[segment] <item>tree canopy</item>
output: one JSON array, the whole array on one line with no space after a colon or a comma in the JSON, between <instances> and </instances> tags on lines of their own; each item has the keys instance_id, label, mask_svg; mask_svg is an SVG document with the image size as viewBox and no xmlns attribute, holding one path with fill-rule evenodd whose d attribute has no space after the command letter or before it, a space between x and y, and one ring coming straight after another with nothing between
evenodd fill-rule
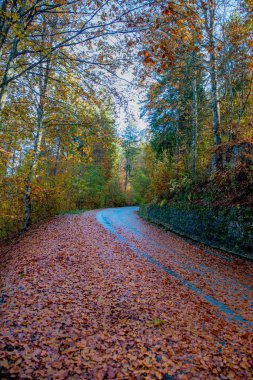
<instances>
[{"instance_id":1,"label":"tree canopy","mask_svg":"<svg viewBox=\"0 0 253 380\"><path fill-rule=\"evenodd\" d=\"M194 0L186 2L181 0L106 1L60 0L49 1L33 0L2 0L0 14L0 122L1 134L0 157L1 236L28 227L31 223L59 212L77 209L117 205L157 199L169 199L171 195L187 188L191 195L198 183L215 178L226 180L244 170L244 178L250 178L250 166L252 162L252 1ZM146 132L138 130L138 121L129 115L124 133L118 134L116 121L120 108L127 107L129 92L137 92L142 99L142 114L148 126ZM127 90L121 83L126 83L129 69L133 78Z\"/></svg>"}]
</instances>

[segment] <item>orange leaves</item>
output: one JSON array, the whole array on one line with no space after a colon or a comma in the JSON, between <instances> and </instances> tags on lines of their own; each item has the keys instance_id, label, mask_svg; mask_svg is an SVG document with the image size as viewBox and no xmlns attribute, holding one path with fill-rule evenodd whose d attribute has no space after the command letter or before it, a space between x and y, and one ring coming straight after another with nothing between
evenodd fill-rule
<instances>
[{"instance_id":1,"label":"orange leaves","mask_svg":"<svg viewBox=\"0 0 253 380\"><path fill-rule=\"evenodd\" d=\"M217 316L216 310L176 280L148 263L145 258L138 258L128 245L117 241L95 221L95 212L89 212L82 215L71 215L55 219L32 230L5 255L0 256L3 277L1 284L4 294L8 295L8 302L0 304L0 372L3 378L14 374L17 378L51 378L61 380L71 378L106 379L161 379L170 376L181 379L220 377L235 379L250 377L250 356L252 345L252 333L228 322ZM232 285L226 288L222 284L223 277L228 282L236 279L238 295L243 281L248 282L251 267L237 264L231 269L215 256L210 257L179 238L141 222L135 216L128 225L133 228L131 233L125 228L119 231L130 241L168 267L172 268L212 293L234 303L236 307L244 308L246 317L248 308L237 301L237 296L231 293ZM204 265L217 271L206 281L206 275L202 278L189 270L192 264L198 272ZM116 217L116 221L123 223L124 218ZM168 253L168 249L176 250L173 254ZM141 231L140 235L134 233L135 229Z\"/></svg>"},{"instance_id":2,"label":"orange leaves","mask_svg":"<svg viewBox=\"0 0 253 380\"><path fill-rule=\"evenodd\" d=\"M247 371L250 371L248 370L252 369L252 363L250 364L247 359L246 357L243 357L241 361L240 362L240 367Z\"/></svg>"},{"instance_id":3,"label":"orange leaves","mask_svg":"<svg viewBox=\"0 0 253 380\"><path fill-rule=\"evenodd\" d=\"M62 363L58 361L54 361L56 362L52 362L51 367L52 365L52 368L59 370L62 368Z\"/></svg>"},{"instance_id":4,"label":"orange leaves","mask_svg":"<svg viewBox=\"0 0 253 380\"><path fill-rule=\"evenodd\" d=\"M143 62L145 66L154 66L155 65L155 61L151 58L148 57L144 59Z\"/></svg>"},{"instance_id":5,"label":"orange leaves","mask_svg":"<svg viewBox=\"0 0 253 380\"><path fill-rule=\"evenodd\" d=\"M128 47L132 47L135 46L136 43L134 41L130 40L131 41L128 41L127 45Z\"/></svg>"},{"instance_id":6,"label":"orange leaves","mask_svg":"<svg viewBox=\"0 0 253 380\"><path fill-rule=\"evenodd\" d=\"M143 62L145 66L161 74L170 67L175 67L182 65L182 60L184 56L188 56L190 51L194 51L196 45L191 42L197 40L196 34L197 26L193 25L193 16L190 11L189 11L183 7L176 9L173 4L162 10L162 15L156 19L150 29L144 44L147 48L143 53L144 57Z\"/></svg>"},{"instance_id":7,"label":"orange leaves","mask_svg":"<svg viewBox=\"0 0 253 380\"><path fill-rule=\"evenodd\" d=\"M175 11L172 5L168 5L167 8L163 9L162 14L168 17L174 14L175 12Z\"/></svg>"},{"instance_id":8,"label":"orange leaves","mask_svg":"<svg viewBox=\"0 0 253 380\"><path fill-rule=\"evenodd\" d=\"M145 66L149 66L149 65L153 66L155 63L155 62L151 55L152 53L149 51L146 50L144 51L140 53L139 52L139 56L144 56L143 63Z\"/></svg>"}]
</instances>

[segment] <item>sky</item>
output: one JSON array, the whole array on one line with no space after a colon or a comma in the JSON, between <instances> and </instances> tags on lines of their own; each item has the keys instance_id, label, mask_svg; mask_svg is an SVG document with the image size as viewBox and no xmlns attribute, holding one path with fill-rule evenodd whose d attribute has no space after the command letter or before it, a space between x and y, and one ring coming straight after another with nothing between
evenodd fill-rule
<instances>
[{"instance_id":1,"label":"sky","mask_svg":"<svg viewBox=\"0 0 253 380\"><path fill-rule=\"evenodd\" d=\"M141 110L140 109L141 107L138 100L138 95L137 93L129 103L129 112L133 115L135 120L136 120L136 125L138 130L142 130L147 128L147 125L144 119L140 117ZM127 115L123 107L120 107L116 120L117 126L119 132L123 131L127 124L126 119L127 119Z\"/></svg>"},{"instance_id":2,"label":"sky","mask_svg":"<svg viewBox=\"0 0 253 380\"><path fill-rule=\"evenodd\" d=\"M147 125L145 121L141 116L141 107L142 107L141 103L143 100L143 91L141 92L136 86L125 83L127 81L131 83L133 82L133 74L130 70L122 75L118 75L125 80L119 80L118 89L125 94L128 101L128 112L126 110L124 106L119 104L119 107L117 111L117 116L116 121L118 132L120 133L123 131L127 124L128 117L128 113L133 115L136 122L136 126L138 130L142 130L147 128Z\"/></svg>"}]
</instances>

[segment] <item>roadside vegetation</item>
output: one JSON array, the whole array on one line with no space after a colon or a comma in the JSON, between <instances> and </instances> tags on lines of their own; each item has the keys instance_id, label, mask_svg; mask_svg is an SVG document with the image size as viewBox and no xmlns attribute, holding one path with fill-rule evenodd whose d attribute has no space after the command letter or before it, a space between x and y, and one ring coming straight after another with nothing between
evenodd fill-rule
<instances>
[{"instance_id":1,"label":"roadside vegetation","mask_svg":"<svg viewBox=\"0 0 253 380\"><path fill-rule=\"evenodd\" d=\"M252 113L252 0L231 1L147 1L111 2L56 1L43 3L38 0L34 2L3 1L1 11L1 33L0 95L1 117L0 178L0 238L28 228L30 224L56 214L76 210L137 204L156 204L161 206L176 203L194 204L209 207L252 207L253 166ZM117 117L120 107L127 109L130 91L140 93L142 116L148 125L146 130L140 130L137 119L127 111L124 132L118 133ZM133 78L132 86L124 87L119 78L130 70Z\"/></svg>"}]
</instances>

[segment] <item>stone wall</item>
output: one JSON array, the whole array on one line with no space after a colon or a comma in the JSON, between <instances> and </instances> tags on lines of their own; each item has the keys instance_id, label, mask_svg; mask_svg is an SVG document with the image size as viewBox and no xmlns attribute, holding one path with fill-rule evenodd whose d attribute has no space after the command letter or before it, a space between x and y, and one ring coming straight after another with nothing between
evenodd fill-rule
<instances>
[{"instance_id":1,"label":"stone wall","mask_svg":"<svg viewBox=\"0 0 253 380\"><path fill-rule=\"evenodd\" d=\"M141 206L139 213L144 219L163 226L175 232L214 247L226 250L226 251L247 257L253 259L253 210L249 208L233 207L211 207L188 204L172 204L164 206L154 205L149 205Z\"/></svg>"}]
</instances>

